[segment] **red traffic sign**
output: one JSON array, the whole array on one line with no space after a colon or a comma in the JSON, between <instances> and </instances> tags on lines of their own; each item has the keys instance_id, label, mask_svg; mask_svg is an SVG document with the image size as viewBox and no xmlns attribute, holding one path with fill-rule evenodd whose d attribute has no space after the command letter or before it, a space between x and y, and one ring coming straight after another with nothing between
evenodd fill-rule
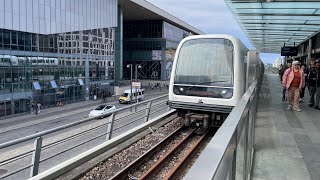
<instances>
[{"instance_id":1,"label":"red traffic sign","mask_svg":"<svg viewBox=\"0 0 320 180\"><path fill-rule=\"evenodd\" d=\"M141 86L141 82L132 82L132 86L135 87L136 87L140 88Z\"/></svg>"}]
</instances>

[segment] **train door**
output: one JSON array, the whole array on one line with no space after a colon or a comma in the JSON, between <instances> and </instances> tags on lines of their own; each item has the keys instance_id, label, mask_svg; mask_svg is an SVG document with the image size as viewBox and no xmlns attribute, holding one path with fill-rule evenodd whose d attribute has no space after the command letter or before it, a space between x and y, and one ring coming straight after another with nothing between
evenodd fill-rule
<instances>
[{"instance_id":1,"label":"train door","mask_svg":"<svg viewBox=\"0 0 320 180\"><path fill-rule=\"evenodd\" d=\"M5 102L0 102L0 117L2 117L6 115L6 111L5 113L6 109L5 106Z\"/></svg>"},{"instance_id":2,"label":"train door","mask_svg":"<svg viewBox=\"0 0 320 180\"><path fill-rule=\"evenodd\" d=\"M257 68L259 65L259 55L257 51L255 50L250 50L249 52L248 50L247 65L247 71L246 78L247 80L246 85L246 89L252 84L257 77Z\"/></svg>"},{"instance_id":3,"label":"train door","mask_svg":"<svg viewBox=\"0 0 320 180\"><path fill-rule=\"evenodd\" d=\"M3 101L5 102L0 102L0 118L1 116L5 116L12 115L13 114L11 101Z\"/></svg>"},{"instance_id":4,"label":"train door","mask_svg":"<svg viewBox=\"0 0 320 180\"><path fill-rule=\"evenodd\" d=\"M17 99L19 100L14 100L14 114L23 113L27 112L27 111L31 109L27 107L30 106L30 100L24 99Z\"/></svg>"}]
</instances>

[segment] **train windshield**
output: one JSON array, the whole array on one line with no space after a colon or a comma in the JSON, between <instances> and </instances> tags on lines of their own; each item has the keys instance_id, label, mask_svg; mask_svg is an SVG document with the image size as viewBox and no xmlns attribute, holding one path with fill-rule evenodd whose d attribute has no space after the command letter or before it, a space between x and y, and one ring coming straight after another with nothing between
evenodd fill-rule
<instances>
[{"instance_id":1,"label":"train windshield","mask_svg":"<svg viewBox=\"0 0 320 180\"><path fill-rule=\"evenodd\" d=\"M231 40L221 39L193 39L185 42L182 46L179 53L175 75L175 84L186 84L195 85L214 86L219 85L232 87L233 83L233 46Z\"/></svg>"}]
</instances>

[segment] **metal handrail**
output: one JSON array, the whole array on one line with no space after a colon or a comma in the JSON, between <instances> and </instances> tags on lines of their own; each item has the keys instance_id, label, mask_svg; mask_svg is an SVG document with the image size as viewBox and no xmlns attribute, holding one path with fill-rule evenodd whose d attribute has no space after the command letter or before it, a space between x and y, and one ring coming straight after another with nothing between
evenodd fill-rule
<instances>
[{"instance_id":1,"label":"metal handrail","mask_svg":"<svg viewBox=\"0 0 320 180\"><path fill-rule=\"evenodd\" d=\"M39 165L40 163L69 151L93 140L106 136L106 140L112 139L112 133L117 130L128 125L143 119L148 122L149 115L155 113L150 110L158 105L151 106L152 102L166 97L169 95L162 95L152 99L145 101L137 103L115 110L114 112L90 118L86 118L82 120L64 125L44 131L31 135L11 141L0 144L0 149L2 149L21 143L34 139L37 139L34 144L34 150L29 151L4 160L0 164L5 165L19 159L25 158L33 154L32 162L31 165L15 170L4 175L0 177L0 178L7 177L31 167L31 172L30 176L34 176L38 174ZM74 134L65 138L55 141L45 145L42 145L42 137L49 134L72 127L88 122L97 118L111 115L107 121L102 124ZM88 140L78 143L77 144L67 148L62 151L55 154L52 154L45 158L41 159L41 151L46 150L55 146L75 139L102 128L106 128L106 131L98 136L93 137ZM139 116L127 123L116 128L113 128L113 124L123 121L126 118L135 116ZM114 117L121 112L125 112L129 110L131 113L117 119ZM145 112L148 114L139 115ZM139 106L140 110L136 110ZM135 111L133 112L132 111L134 107ZM163 102L160 103L163 104Z\"/></svg>"},{"instance_id":2,"label":"metal handrail","mask_svg":"<svg viewBox=\"0 0 320 180\"><path fill-rule=\"evenodd\" d=\"M131 105L118 109L117 108L114 112L110 113L95 117L90 118L86 118L83 120L71 123L54 128L31 135L21 138L11 141L0 144L0 149L6 148L16 144L24 142L30 140L34 139L34 138L42 136L55 132L72 127L95 119L101 117L110 115L114 113L118 113L118 112L126 110L136 106L150 102L167 96L169 95L163 95L158 97L142 102L141 102Z\"/></svg>"},{"instance_id":3,"label":"metal handrail","mask_svg":"<svg viewBox=\"0 0 320 180\"><path fill-rule=\"evenodd\" d=\"M246 92L233 109L227 118L219 129L191 168L188 172L184 179L218 179L216 180L225 179L236 179L236 169L239 168L236 163L241 160L237 159L237 155L243 155L243 164L241 164L241 168L243 168L241 179L249 179L252 163L253 155L253 149L254 129L256 113L260 89L263 74L263 70L262 73L258 79L254 82L251 85ZM238 146L240 143L244 145L243 154L239 151Z\"/></svg>"}]
</instances>

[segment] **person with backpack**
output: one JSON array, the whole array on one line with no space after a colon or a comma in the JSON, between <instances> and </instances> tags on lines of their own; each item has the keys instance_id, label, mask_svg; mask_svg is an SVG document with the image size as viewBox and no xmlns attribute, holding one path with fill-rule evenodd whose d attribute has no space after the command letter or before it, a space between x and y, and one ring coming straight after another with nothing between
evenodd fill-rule
<instances>
[{"instance_id":1,"label":"person with backpack","mask_svg":"<svg viewBox=\"0 0 320 180\"><path fill-rule=\"evenodd\" d=\"M305 80L304 76L304 72L301 68L300 70L300 62L298 61L293 61L292 63L292 67L286 70L284 74L282 79L283 81L282 82L287 91L288 108L286 109L290 110L293 103L293 110L298 112L302 111L301 110L299 106L300 92L304 86Z\"/></svg>"}]
</instances>

